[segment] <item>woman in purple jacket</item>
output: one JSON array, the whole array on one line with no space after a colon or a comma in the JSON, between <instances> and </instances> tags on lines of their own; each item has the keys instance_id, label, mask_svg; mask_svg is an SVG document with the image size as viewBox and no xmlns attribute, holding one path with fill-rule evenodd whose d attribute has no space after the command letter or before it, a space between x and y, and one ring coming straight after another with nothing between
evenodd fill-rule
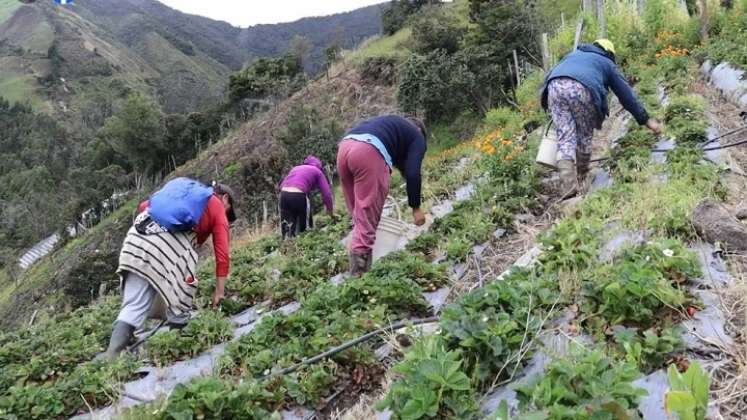
<instances>
[{"instance_id":1,"label":"woman in purple jacket","mask_svg":"<svg viewBox=\"0 0 747 420\"><path fill-rule=\"evenodd\" d=\"M309 227L313 227L311 208L309 197L309 193L318 189L321 193L323 202L329 214L333 215L333 198L330 186L323 169L321 160L314 156L308 156L302 164L293 168L281 183L280 200L281 231L283 239L287 237L293 237L303 232Z\"/></svg>"}]
</instances>

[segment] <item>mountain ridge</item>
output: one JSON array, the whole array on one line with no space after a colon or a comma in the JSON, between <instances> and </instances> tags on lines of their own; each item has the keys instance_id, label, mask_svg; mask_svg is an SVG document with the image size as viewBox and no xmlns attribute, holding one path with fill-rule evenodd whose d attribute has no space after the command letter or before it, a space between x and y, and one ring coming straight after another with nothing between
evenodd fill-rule
<instances>
[{"instance_id":1,"label":"mountain ridge","mask_svg":"<svg viewBox=\"0 0 747 420\"><path fill-rule=\"evenodd\" d=\"M293 36L304 35L311 42L305 67L313 73L324 67L324 48L334 42L347 49L364 39L379 32L381 7L377 5L328 16L303 18L294 22L243 28L201 16L186 14L153 0L127 0L115 1L79 0L72 6L57 6L52 1L19 2L15 0L0 0L0 43L11 51L0 50L0 85L5 87L3 96L12 101L27 101L37 109L54 114L84 112L78 99L78 92L93 95L109 89L108 83L118 79L126 88L146 93L157 98L165 112L190 112L218 102L224 95L229 75L257 58L285 54Z\"/></svg>"}]
</instances>

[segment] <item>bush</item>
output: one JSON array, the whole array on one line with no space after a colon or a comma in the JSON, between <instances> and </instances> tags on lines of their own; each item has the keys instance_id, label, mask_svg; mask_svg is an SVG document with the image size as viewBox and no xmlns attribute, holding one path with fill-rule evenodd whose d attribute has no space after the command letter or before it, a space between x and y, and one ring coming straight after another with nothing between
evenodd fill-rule
<instances>
[{"instance_id":1,"label":"bush","mask_svg":"<svg viewBox=\"0 0 747 420\"><path fill-rule=\"evenodd\" d=\"M392 0L390 3L388 8L383 12L381 17L382 21L382 29L385 35L392 35L404 26L408 20L408 18L420 10L420 9L429 4L439 4L441 0Z\"/></svg>"},{"instance_id":2,"label":"bush","mask_svg":"<svg viewBox=\"0 0 747 420\"><path fill-rule=\"evenodd\" d=\"M435 50L443 50L450 54L459 50L462 39L467 29L462 25L457 17L448 9L441 7L433 7L425 10L413 19L412 24L412 32L414 44L414 50L419 53L426 54Z\"/></svg>"},{"instance_id":3,"label":"bush","mask_svg":"<svg viewBox=\"0 0 747 420\"><path fill-rule=\"evenodd\" d=\"M344 131L340 121L334 117L323 117L315 108L301 104L297 104L291 109L286 126L279 131L277 138L285 145L287 152L287 165L292 166L300 164L307 155L314 155L320 158L324 164L330 164L335 162L337 151L337 144Z\"/></svg>"},{"instance_id":4,"label":"bush","mask_svg":"<svg viewBox=\"0 0 747 420\"><path fill-rule=\"evenodd\" d=\"M428 120L435 121L455 117L467 109L480 113L485 113L503 97L501 86L506 82L504 66L495 62L494 57L482 48L468 48L451 55L442 50L434 51L426 55L412 55L405 63L400 73L400 83L398 93L398 99L401 107L407 112L424 114Z\"/></svg>"},{"instance_id":5,"label":"bush","mask_svg":"<svg viewBox=\"0 0 747 420\"><path fill-rule=\"evenodd\" d=\"M299 58L289 55L276 58L261 58L242 70L230 76L229 83L229 96L235 103L245 98L257 99L272 96L284 97L289 95L299 87L301 83L299 79L303 71L302 65Z\"/></svg>"}]
</instances>

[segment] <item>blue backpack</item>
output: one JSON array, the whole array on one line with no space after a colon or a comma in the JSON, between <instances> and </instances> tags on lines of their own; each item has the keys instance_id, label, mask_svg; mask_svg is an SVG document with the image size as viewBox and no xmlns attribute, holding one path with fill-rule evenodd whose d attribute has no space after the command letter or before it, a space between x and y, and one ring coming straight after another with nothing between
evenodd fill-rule
<instances>
[{"instance_id":1,"label":"blue backpack","mask_svg":"<svg viewBox=\"0 0 747 420\"><path fill-rule=\"evenodd\" d=\"M213 194L213 188L206 186L199 182L188 178L181 177L170 181L160 190L151 195L149 203L148 211L153 220L170 231L186 231L192 229L198 222L205 210L208 201Z\"/></svg>"}]
</instances>

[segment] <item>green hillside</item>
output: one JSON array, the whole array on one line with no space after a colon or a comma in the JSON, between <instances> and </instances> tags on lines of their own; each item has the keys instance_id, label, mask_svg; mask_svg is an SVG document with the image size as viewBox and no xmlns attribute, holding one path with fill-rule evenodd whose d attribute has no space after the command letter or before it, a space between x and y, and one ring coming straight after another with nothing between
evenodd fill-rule
<instances>
[{"instance_id":1,"label":"green hillside","mask_svg":"<svg viewBox=\"0 0 747 420\"><path fill-rule=\"evenodd\" d=\"M599 38L603 23L590 11L576 13L581 2L463 0L447 3L401 0L384 17L386 34L338 55L325 74L307 81L286 58L259 62L231 78L231 93L245 103L270 103L229 128L168 175L228 182L240 194L240 220L232 229L232 271L220 310L209 309L214 283L211 251L205 250L199 272L198 315L186 328L157 332L138 351L108 362L90 360L107 345L120 298L111 272L122 236L138 199L158 186L160 179L138 191L133 199L87 234L73 240L24 275L0 279L0 320L9 330L0 336L0 417L42 419L94 414L123 419L278 419L290 413L337 419L528 419L660 419L675 414L681 419L742 418L743 367L747 226L734 215L744 212L746 152L738 147L708 150L716 144L737 146L744 128L736 98L725 99L717 84L700 73L706 60L742 69L746 64L729 51L747 40L739 29L747 3L710 4L708 15L677 1L605 2L605 36L616 42L618 66L652 117L663 122L665 129L660 137L639 126L614 98L609 117L593 139L595 164L578 197L561 197L554 172L534 163L548 117L537 96L543 81L540 36L547 33L553 63L572 49L577 18L584 23L581 43ZM393 112L420 114L429 127L429 150L423 165L423 206L430 222L410 238L406 247L379 260L363 277L329 281L348 270L342 238L351 230L351 220L338 203L338 217L320 217L314 230L281 242L271 210L269 223L259 225L265 209L275 208L277 184L287 169L311 152L332 164L343 131L365 117ZM154 104L141 95L128 95L121 112L107 119L98 139L137 154L133 142L115 143L162 129ZM14 133L16 120L35 121L41 116L3 103L0 122ZM169 65L196 68L220 58L179 52L165 56ZM131 44L160 49L169 37L151 32ZM53 129L43 119L32 125L47 127L31 134L37 154ZM403 181L395 171L389 192L396 202L407 202ZM712 230L696 215L714 207L710 225L728 223L728 234ZM23 179L43 180L48 174L31 161ZM123 386L146 375L141 394ZM200 357L200 369L187 369L178 363ZM10 176L6 183L22 194L25 184ZM113 183L119 171L96 173ZM12 136L3 149L18 147ZM24 327L34 313L35 326Z\"/></svg>"}]
</instances>

